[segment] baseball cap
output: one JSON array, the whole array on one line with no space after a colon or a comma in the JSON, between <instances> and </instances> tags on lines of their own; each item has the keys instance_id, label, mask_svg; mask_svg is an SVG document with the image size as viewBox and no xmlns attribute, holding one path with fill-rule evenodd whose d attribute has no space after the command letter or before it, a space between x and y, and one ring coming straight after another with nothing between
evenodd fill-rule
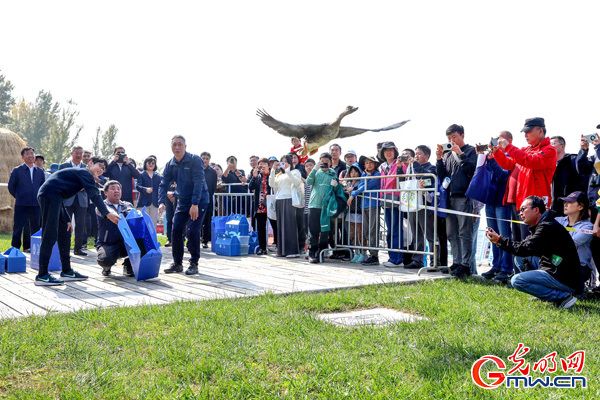
<instances>
[{"instance_id":1,"label":"baseball cap","mask_svg":"<svg viewBox=\"0 0 600 400\"><path fill-rule=\"evenodd\" d=\"M276 157L272 156L268 158L268 161L278 161L278 159Z\"/></svg>"},{"instance_id":2,"label":"baseball cap","mask_svg":"<svg viewBox=\"0 0 600 400\"><path fill-rule=\"evenodd\" d=\"M561 197L559 198L565 202L577 202L587 207L589 206L589 200L587 194L581 191L575 191L570 194L566 197Z\"/></svg>"},{"instance_id":3,"label":"baseball cap","mask_svg":"<svg viewBox=\"0 0 600 400\"><path fill-rule=\"evenodd\" d=\"M525 123L523 128L520 132L526 132L534 128L534 127L538 127L545 128L545 123L544 118L538 117L534 117L536 118L530 118L525 120Z\"/></svg>"}]
</instances>

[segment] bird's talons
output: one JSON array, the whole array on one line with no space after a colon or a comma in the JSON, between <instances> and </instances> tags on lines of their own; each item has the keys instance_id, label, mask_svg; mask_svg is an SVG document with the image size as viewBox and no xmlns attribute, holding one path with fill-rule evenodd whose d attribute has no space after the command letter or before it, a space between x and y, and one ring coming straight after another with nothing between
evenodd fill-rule
<instances>
[{"instance_id":1,"label":"bird's talons","mask_svg":"<svg viewBox=\"0 0 600 400\"><path fill-rule=\"evenodd\" d=\"M312 151L309 153L309 156L311 156L317 153L318 151L318 149L316 149Z\"/></svg>"}]
</instances>

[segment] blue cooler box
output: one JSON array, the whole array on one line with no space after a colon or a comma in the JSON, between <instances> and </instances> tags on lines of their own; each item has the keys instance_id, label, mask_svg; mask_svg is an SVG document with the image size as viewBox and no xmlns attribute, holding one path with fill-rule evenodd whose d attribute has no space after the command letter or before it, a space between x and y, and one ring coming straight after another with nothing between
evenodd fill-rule
<instances>
[{"instance_id":1,"label":"blue cooler box","mask_svg":"<svg viewBox=\"0 0 600 400\"><path fill-rule=\"evenodd\" d=\"M258 233L254 231L250 232L248 246L249 244L249 254L256 254L260 248L259 246L258 237Z\"/></svg>"},{"instance_id":2,"label":"blue cooler box","mask_svg":"<svg viewBox=\"0 0 600 400\"><path fill-rule=\"evenodd\" d=\"M5 270L7 273L11 273L26 272L26 257L18 248L11 247L5 252L3 254L5 258Z\"/></svg>"},{"instance_id":3,"label":"blue cooler box","mask_svg":"<svg viewBox=\"0 0 600 400\"><path fill-rule=\"evenodd\" d=\"M41 244L42 229L35 233L31 237L31 244L30 248L31 252L30 257L30 268L37 270L39 270L39 252ZM58 247L56 242L53 247L48 267L48 271L61 271L62 267Z\"/></svg>"},{"instance_id":4,"label":"blue cooler box","mask_svg":"<svg viewBox=\"0 0 600 400\"><path fill-rule=\"evenodd\" d=\"M215 248L215 252L217 255L232 256L239 256L241 251L240 243L238 237L234 235L230 235L226 233L218 233Z\"/></svg>"},{"instance_id":5,"label":"blue cooler box","mask_svg":"<svg viewBox=\"0 0 600 400\"><path fill-rule=\"evenodd\" d=\"M249 228L248 221L244 215L238 214L233 214L228 218L226 225L226 232L235 232L239 236L248 236Z\"/></svg>"},{"instance_id":6,"label":"blue cooler box","mask_svg":"<svg viewBox=\"0 0 600 400\"><path fill-rule=\"evenodd\" d=\"M226 232L226 227L225 225L229 217L226 216L222 217L215 217L213 216L211 220L211 251L216 252L216 248L217 234Z\"/></svg>"},{"instance_id":7,"label":"blue cooler box","mask_svg":"<svg viewBox=\"0 0 600 400\"><path fill-rule=\"evenodd\" d=\"M124 240L126 249L137 281L157 278L159 274L160 266L162 259L162 254L160 250L155 228L150 217L145 213L145 206L141 212L133 208L126 219L121 215L118 225ZM142 253L135 239L142 239L146 252L142 257ZM135 235L132 230L135 230Z\"/></svg>"}]
</instances>

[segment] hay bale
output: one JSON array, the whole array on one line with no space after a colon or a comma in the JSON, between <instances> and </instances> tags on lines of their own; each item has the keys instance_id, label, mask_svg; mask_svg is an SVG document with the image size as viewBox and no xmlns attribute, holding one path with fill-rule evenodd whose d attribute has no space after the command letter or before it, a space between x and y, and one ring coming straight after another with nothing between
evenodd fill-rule
<instances>
[{"instance_id":1,"label":"hay bale","mask_svg":"<svg viewBox=\"0 0 600 400\"><path fill-rule=\"evenodd\" d=\"M23 163L20 154L21 148L27 144L15 133L0 127L0 149L2 149L2 157L0 157L0 183L7 183L13 168ZM11 233L13 224L14 199L10 194L7 187L3 185L0 188L0 233Z\"/></svg>"}]
</instances>

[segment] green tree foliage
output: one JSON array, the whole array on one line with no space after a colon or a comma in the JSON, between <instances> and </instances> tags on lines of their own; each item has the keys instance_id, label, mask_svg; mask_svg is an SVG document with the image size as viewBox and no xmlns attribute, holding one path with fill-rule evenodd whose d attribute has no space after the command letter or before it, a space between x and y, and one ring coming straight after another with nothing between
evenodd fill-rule
<instances>
[{"instance_id":1,"label":"green tree foliage","mask_svg":"<svg viewBox=\"0 0 600 400\"><path fill-rule=\"evenodd\" d=\"M11 122L11 109L15 104L15 100L12 96L12 91L14 87L10 81L6 79L4 75L0 74L0 126L8 126Z\"/></svg>"},{"instance_id":2,"label":"green tree foliage","mask_svg":"<svg viewBox=\"0 0 600 400\"><path fill-rule=\"evenodd\" d=\"M51 93L43 91L39 92L34 104L28 103L22 100L12 108L11 118L12 120L8 128L21 136L26 141L28 145L33 147L37 150L41 149L43 139L50 135L54 127L58 124L61 117L61 110L59 102L54 102Z\"/></svg>"},{"instance_id":3,"label":"green tree foliage","mask_svg":"<svg viewBox=\"0 0 600 400\"><path fill-rule=\"evenodd\" d=\"M103 134L100 126L96 130L96 134L92 146L92 154L101 156L108 159L110 161L112 158L113 152L116 145L116 137L118 132L118 128L112 123L107 130Z\"/></svg>"},{"instance_id":4,"label":"green tree foliage","mask_svg":"<svg viewBox=\"0 0 600 400\"><path fill-rule=\"evenodd\" d=\"M47 135L42 139L40 148L43 155L45 155L47 163L57 163L65 161L68 157L70 153L70 149L75 145L84 126L76 125L76 119L80 112L75 109L76 104L71 100L67 100L67 107L60 110L58 117L53 122Z\"/></svg>"},{"instance_id":5,"label":"green tree foliage","mask_svg":"<svg viewBox=\"0 0 600 400\"><path fill-rule=\"evenodd\" d=\"M117 146L116 141L116 137L118 132L118 128L112 123L103 135L102 140L101 155L106 158L110 159L113 153L115 147Z\"/></svg>"}]
</instances>

